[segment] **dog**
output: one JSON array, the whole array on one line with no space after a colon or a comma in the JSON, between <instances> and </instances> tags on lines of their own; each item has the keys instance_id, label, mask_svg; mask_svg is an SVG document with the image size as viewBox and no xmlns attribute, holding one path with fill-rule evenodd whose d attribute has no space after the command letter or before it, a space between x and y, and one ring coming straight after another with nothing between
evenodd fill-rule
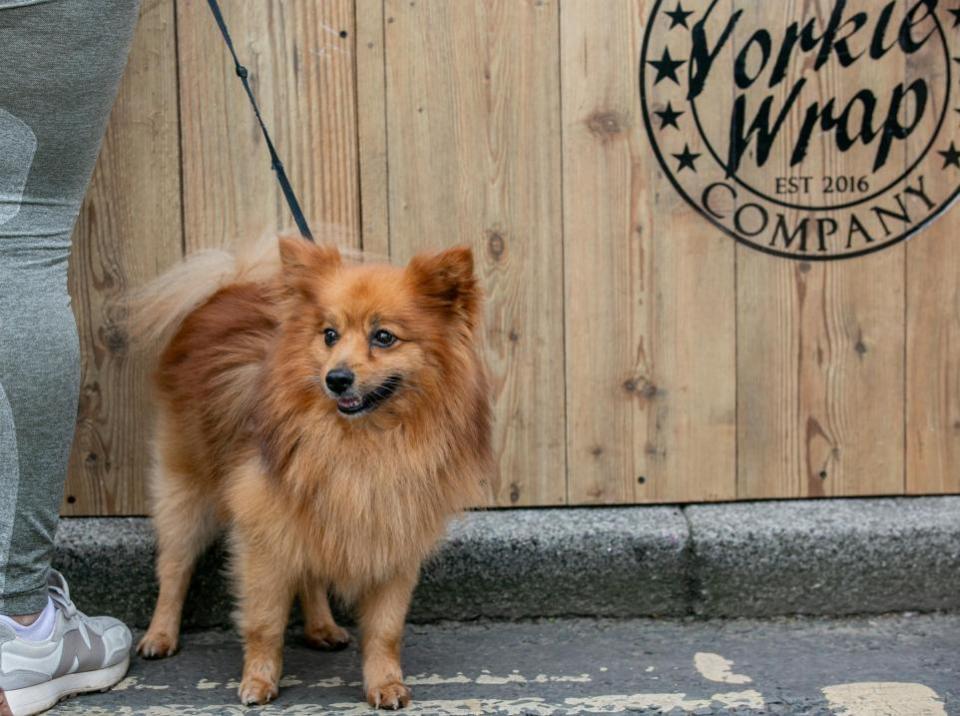
<instances>
[{"instance_id":1,"label":"dog","mask_svg":"<svg viewBox=\"0 0 960 716\"><path fill-rule=\"evenodd\" d=\"M225 530L245 652L239 699L244 704L263 704L278 696L284 634L293 598L301 599L307 643L322 650L343 648L350 634L333 620L327 590L356 608L361 639L365 699L374 707L397 709L408 705L412 694L403 682L400 655L405 618L421 566L455 513L485 501L493 468L489 387L480 347L483 300L470 249L461 247L416 256L404 267L348 261L336 247L282 235L246 258L217 251L201 253L143 288L129 304L130 330L144 340L159 338L162 349L153 377L156 411L150 491L158 548L156 568L160 587L152 622L137 648L144 658L161 658L176 652L182 607L196 559L220 532Z\"/></svg>"}]
</instances>

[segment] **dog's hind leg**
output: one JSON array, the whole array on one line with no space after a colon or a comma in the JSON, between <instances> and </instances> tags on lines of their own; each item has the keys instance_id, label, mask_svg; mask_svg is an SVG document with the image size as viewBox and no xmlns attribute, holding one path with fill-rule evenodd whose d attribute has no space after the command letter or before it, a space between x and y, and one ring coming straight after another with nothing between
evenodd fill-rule
<instances>
[{"instance_id":1,"label":"dog's hind leg","mask_svg":"<svg viewBox=\"0 0 960 716\"><path fill-rule=\"evenodd\" d=\"M308 645L318 649L330 651L341 650L349 644L350 636L345 629L336 624L329 605L326 585L322 580L307 574L301 581L299 592L300 601L305 621L305 638Z\"/></svg>"},{"instance_id":2,"label":"dog's hind leg","mask_svg":"<svg viewBox=\"0 0 960 716\"><path fill-rule=\"evenodd\" d=\"M148 630L138 645L138 651L144 658L161 658L172 655L177 650L182 608L196 561L216 536L218 527L211 500L188 476L178 475L167 467L161 459L153 476L153 517L157 540L157 575L160 587L155 610Z\"/></svg>"}]
</instances>

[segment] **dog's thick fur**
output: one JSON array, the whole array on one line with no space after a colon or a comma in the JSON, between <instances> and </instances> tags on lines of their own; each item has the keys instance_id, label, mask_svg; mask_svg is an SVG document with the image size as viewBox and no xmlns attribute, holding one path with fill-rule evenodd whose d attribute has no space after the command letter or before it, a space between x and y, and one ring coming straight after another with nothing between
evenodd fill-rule
<instances>
[{"instance_id":1,"label":"dog's thick fur","mask_svg":"<svg viewBox=\"0 0 960 716\"><path fill-rule=\"evenodd\" d=\"M243 257L211 251L194 258L141 290L131 303L131 332L162 339L164 347L154 376L157 410L152 487L160 592L152 622L138 649L146 657L167 656L177 649L181 609L196 558L223 527L228 532L245 653L240 698L245 703L264 703L277 695L284 633L292 600L299 595L304 610L308 642L323 649L345 646L349 635L334 622L326 597L329 588L357 609L362 638L364 689L370 704L395 708L408 704L411 692L403 685L399 656L404 620L421 565L453 513L481 502L492 465L488 386L479 350L482 303L469 248L416 256L406 268L346 263L336 248L284 237ZM335 368L352 370L360 395L373 395L392 382L390 396L360 416L344 415L324 379ZM383 328L399 339L386 348L370 337ZM329 346L324 331L336 329L337 341Z\"/></svg>"}]
</instances>

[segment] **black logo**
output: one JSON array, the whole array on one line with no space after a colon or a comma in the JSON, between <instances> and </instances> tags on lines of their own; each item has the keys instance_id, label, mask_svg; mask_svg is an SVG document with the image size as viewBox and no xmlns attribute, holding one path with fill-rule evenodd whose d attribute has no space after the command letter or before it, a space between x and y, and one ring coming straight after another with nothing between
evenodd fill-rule
<instances>
[{"instance_id":1,"label":"black logo","mask_svg":"<svg viewBox=\"0 0 960 716\"><path fill-rule=\"evenodd\" d=\"M764 252L804 260L849 258L886 248L913 235L946 211L960 191L960 58L960 0L822 0L814 2L771 0L656 0L646 26L640 65L640 93L645 124L657 158L674 187L701 214L736 240Z\"/></svg>"}]
</instances>

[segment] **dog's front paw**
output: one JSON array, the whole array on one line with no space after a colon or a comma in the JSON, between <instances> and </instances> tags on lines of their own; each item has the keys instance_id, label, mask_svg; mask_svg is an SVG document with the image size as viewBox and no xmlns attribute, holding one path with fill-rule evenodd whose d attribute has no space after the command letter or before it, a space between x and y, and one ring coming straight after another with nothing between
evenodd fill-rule
<instances>
[{"instance_id":1,"label":"dog's front paw","mask_svg":"<svg viewBox=\"0 0 960 716\"><path fill-rule=\"evenodd\" d=\"M327 651L336 651L341 650L347 647L351 638L349 632L345 629L335 624L330 624L319 627L308 627L305 631L305 639L308 645L314 648Z\"/></svg>"},{"instance_id":2,"label":"dog's front paw","mask_svg":"<svg viewBox=\"0 0 960 716\"><path fill-rule=\"evenodd\" d=\"M149 630L138 644L137 651L141 656L147 659L158 659L171 656L177 651L178 643L177 635L172 635L164 631L158 630Z\"/></svg>"},{"instance_id":3,"label":"dog's front paw","mask_svg":"<svg viewBox=\"0 0 960 716\"><path fill-rule=\"evenodd\" d=\"M411 692L401 681L393 681L378 686L372 687L367 690L367 700L370 705L376 708L396 710L405 707L410 703L412 696Z\"/></svg>"},{"instance_id":4,"label":"dog's front paw","mask_svg":"<svg viewBox=\"0 0 960 716\"><path fill-rule=\"evenodd\" d=\"M241 683L238 690L239 699L243 705L260 705L265 704L277 697L278 693L278 686L276 682L269 681L260 676L252 675L244 678Z\"/></svg>"}]
</instances>

